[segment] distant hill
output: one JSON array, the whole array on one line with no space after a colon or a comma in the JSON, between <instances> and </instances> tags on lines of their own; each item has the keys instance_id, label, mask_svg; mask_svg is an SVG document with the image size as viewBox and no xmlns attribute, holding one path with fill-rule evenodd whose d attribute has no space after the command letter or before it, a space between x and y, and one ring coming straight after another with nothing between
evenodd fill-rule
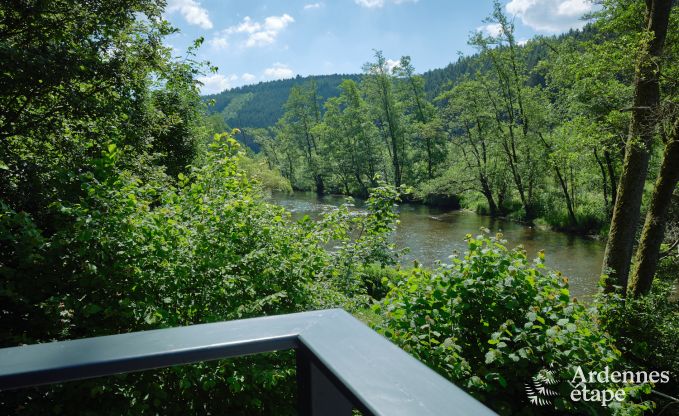
<instances>
[{"instance_id":1,"label":"distant hill","mask_svg":"<svg viewBox=\"0 0 679 416\"><path fill-rule=\"evenodd\" d=\"M299 76L289 79L271 81L230 89L217 94L203 96L206 101L214 100L214 105L209 107L210 114L220 113L228 126L242 128L264 128L273 126L284 113L283 105L287 101L291 88L295 85L302 85L313 79L317 84L319 94L323 100L339 95L339 86L344 79L361 80L361 74L334 74L330 75ZM425 83L425 90L430 99L434 98L450 85L455 83L465 76L474 74L479 70L484 70L477 54L462 57L443 68L430 70L422 73ZM549 49L563 40L572 37L583 40L591 36L593 32L589 25L582 30L573 30L557 36L537 37L529 41L527 58L529 70L547 55ZM542 84L544 81L539 74L532 74L529 82L533 85ZM256 150L256 145L244 134L243 141Z\"/></svg>"},{"instance_id":2,"label":"distant hill","mask_svg":"<svg viewBox=\"0 0 679 416\"><path fill-rule=\"evenodd\" d=\"M334 75L300 76L290 79L271 81L229 89L217 94L207 95L203 97L206 101L214 100L214 105L208 108L209 114L222 113L225 122L231 127L250 128L263 128L273 126L283 114L283 106L289 95L291 88L296 85L302 85L313 79L317 82L319 94L323 100L340 95L339 86L344 79L351 79L358 82L361 78L361 74L332 74ZM430 97L436 96L444 86L475 70L476 56L463 57L443 68L427 71L422 74L425 79L425 88Z\"/></svg>"},{"instance_id":3,"label":"distant hill","mask_svg":"<svg viewBox=\"0 0 679 416\"><path fill-rule=\"evenodd\" d=\"M287 101L291 88L296 85L302 85L312 79L316 81L319 95L323 101L330 97L338 96L340 92L338 87L344 79L359 81L362 75L357 74L334 74L330 75L309 76L305 77L298 76L290 79L271 81L235 88L216 94L204 96L205 101L214 100L214 106L209 107L210 113L223 113L224 121L231 127L263 128L273 126L283 114L283 105Z\"/></svg>"}]
</instances>

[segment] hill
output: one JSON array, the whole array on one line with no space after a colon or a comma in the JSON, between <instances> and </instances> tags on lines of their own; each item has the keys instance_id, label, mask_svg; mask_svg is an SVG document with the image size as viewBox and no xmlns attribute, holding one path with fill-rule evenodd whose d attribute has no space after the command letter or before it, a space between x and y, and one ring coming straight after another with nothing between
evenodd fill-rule
<instances>
[{"instance_id":1,"label":"hill","mask_svg":"<svg viewBox=\"0 0 679 416\"><path fill-rule=\"evenodd\" d=\"M291 88L296 85L301 85L312 80L316 81L319 94L323 100L339 95L339 84L345 79L360 80L361 74L333 74L327 75L309 76L305 77L299 76L290 79L261 82L257 84L244 86L227 90L218 94L204 96L205 101L214 100L214 105L209 107L210 114L219 113L224 114L224 121L231 127L263 128L273 126L283 114L283 106L288 98Z\"/></svg>"},{"instance_id":2,"label":"hill","mask_svg":"<svg viewBox=\"0 0 679 416\"><path fill-rule=\"evenodd\" d=\"M360 81L362 74L331 74L333 75L296 76L295 78L262 82L226 90L221 93L203 96L204 101L214 100L214 104L208 110L210 114L222 113L224 122L230 127L247 128L264 128L274 126L284 112L283 106L286 101L293 86L305 84L311 80L315 80L322 100L339 95L339 85L345 79ZM426 71L421 74L425 81L425 91L429 99L433 99L452 83L459 81L462 77L475 74L479 70L483 70L478 55L460 57L445 67ZM547 56L547 50L567 38L586 39L593 33L592 27L588 26L581 30L572 30L561 35L545 37L535 37L521 48L528 48L527 58L527 66L530 70L542 59ZM533 73L529 85L541 84L545 82L539 74ZM256 150L256 146L249 138L243 137L244 141Z\"/></svg>"}]
</instances>

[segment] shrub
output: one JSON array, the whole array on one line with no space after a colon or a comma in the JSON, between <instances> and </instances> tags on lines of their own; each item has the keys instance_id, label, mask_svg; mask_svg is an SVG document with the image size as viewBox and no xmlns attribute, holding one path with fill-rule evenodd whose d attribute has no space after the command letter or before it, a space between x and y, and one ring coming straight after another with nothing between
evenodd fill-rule
<instances>
[{"instance_id":1,"label":"shrub","mask_svg":"<svg viewBox=\"0 0 679 416\"><path fill-rule=\"evenodd\" d=\"M367 214L354 214L347 205L324 215L318 223L305 219L295 223L283 208L265 203L259 188L238 166L239 146L229 135L217 135L203 166L189 168L187 175L179 174L176 186L164 182L144 181L115 165L120 152L113 144L81 179L84 195L78 203L54 205L67 220L53 236L44 236L24 214L16 214L3 205L0 220L0 254L17 260L2 267L4 282L0 294L3 300L2 337L4 345L55 339L76 338L285 313L335 306L350 309L368 305L357 270L368 264L393 264L387 233L393 229L396 216L393 207L399 193L388 187L378 187L366 204ZM7 393L0 396L0 413L51 414L68 413L151 414L222 413L237 414L294 414L294 356L289 352L208 363ZM32 283L39 278L51 284L38 292ZM40 272L52 277L44 280Z\"/></svg>"},{"instance_id":2,"label":"shrub","mask_svg":"<svg viewBox=\"0 0 679 416\"><path fill-rule=\"evenodd\" d=\"M370 264L360 269L361 280L368 295L374 299L379 300L383 299L386 296L390 289L390 285L395 284L408 276L408 272L392 267L385 267L379 264Z\"/></svg>"},{"instance_id":3,"label":"shrub","mask_svg":"<svg viewBox=\"0 0 679 416\"><path fill-rule=\"evenodd\" d=\"M679 395L679 338L679 301L676 297L673 282L655 279L651 292L646 296L625 299L616 294L600 294L597 300L602 327L616 338L619 347L631 368L649 371L670 371L671 382L657 385L656 390L675 396Z\"/></svg>"},{"instance_id":4,"label":"shrub","mask_svg":"<svg viewBox=\"0 0 679 416\"><path fill-rule=\"evenodd\" d=\"M463 257L434 271L413 269L408 277L395 283L384 301L375 307L384 316L384 323L377 323L377 329L404 349L502 414L557 412L567 414L578 412L589 413L597 411L582 402L576 403L569 399L570 389L566 381L572 380L576 366L580 366L585 372L602 370L605 365L615 369L621 365L619 354L612 341L598 328L592 315L585 306L570 299L567 278L544 268L542 254L531 264L522 248L508 250L499 238L467 237L468 250ZM559 397L553 397L552 407L535 407L529 403L525 388L526 384L547 370L553 371L557 380L563 380L558 385ZM610 408L598 408L608 411L638 413L649 406L626 402ZM639 388L627 388L631 396L637 395Z\"/></svg>"}]
</instances>

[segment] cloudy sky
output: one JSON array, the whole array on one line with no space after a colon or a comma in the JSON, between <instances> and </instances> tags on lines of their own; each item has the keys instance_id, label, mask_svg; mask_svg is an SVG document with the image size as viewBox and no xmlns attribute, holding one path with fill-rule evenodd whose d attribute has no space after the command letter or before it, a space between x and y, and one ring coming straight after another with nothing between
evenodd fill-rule
<instances>
[{"instance_id":1,"label":"cloudy sky","mask_svg":"<svg viewBox=\"0 0 679 416\"><path fill-rule=\"evenodd\" d=\"M494 31L493 26L484 24L483 20L492 10L492 0L168 0L165 17L182 32L167 39L167 43L181 56L186 47L201 35L206 39L197 56L219 67L219 72L202 78L204 93L214 93L236 86L302 75L360 72L363 64L371 59L374 49L382 49L387 58L396 60L403 55L410 55L418 72L442 67L457 59L457 53L470 54L474 51L467 44L468 35L475 30ZM555 34L583 25L580 17L592 8L588 0L504 0L506 12L515 20L517 39L524 40L538 34Z\"/></svg>"}]
</instances>

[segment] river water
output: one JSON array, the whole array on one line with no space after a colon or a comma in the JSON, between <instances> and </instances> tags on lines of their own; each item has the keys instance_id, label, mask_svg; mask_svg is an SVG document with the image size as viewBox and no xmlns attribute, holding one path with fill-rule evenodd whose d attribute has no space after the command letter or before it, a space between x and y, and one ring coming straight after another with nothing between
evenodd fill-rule
<instances>
[{"instance_id":1,"label":"river water","mask_svg":"<svg viewBox=\"0 0 679 416\"><path fill-rule=\"evenodd\" d=\"M394 241L398 248L408 247L410 251L403 259L402 264L409 265L415 260L426 266L432 266L437 261L448 262L450 256L456 252L463 253L466 248L464 238L467 233L479 234L481 226L490 229L492 234L502 232L510 248L522 243L529 256L535 256L540 249L545 251L545 262L547 266L560 271L569 278L571 294L576 297L587 298L596 292L605 246L604 242L570 234L538 229L513 222L483 216L467 211L445 211L421 205L407 204L399 204L400 223L394 236ZM327 195L320 197L313 193L296 192L291 194L281 193L272 193L271 201L291 211L296 218L308 215L312 218L346 201L344 196ZM361 205L357 201L356 205L359 210Z\"/></svg>"}]
</instances>

